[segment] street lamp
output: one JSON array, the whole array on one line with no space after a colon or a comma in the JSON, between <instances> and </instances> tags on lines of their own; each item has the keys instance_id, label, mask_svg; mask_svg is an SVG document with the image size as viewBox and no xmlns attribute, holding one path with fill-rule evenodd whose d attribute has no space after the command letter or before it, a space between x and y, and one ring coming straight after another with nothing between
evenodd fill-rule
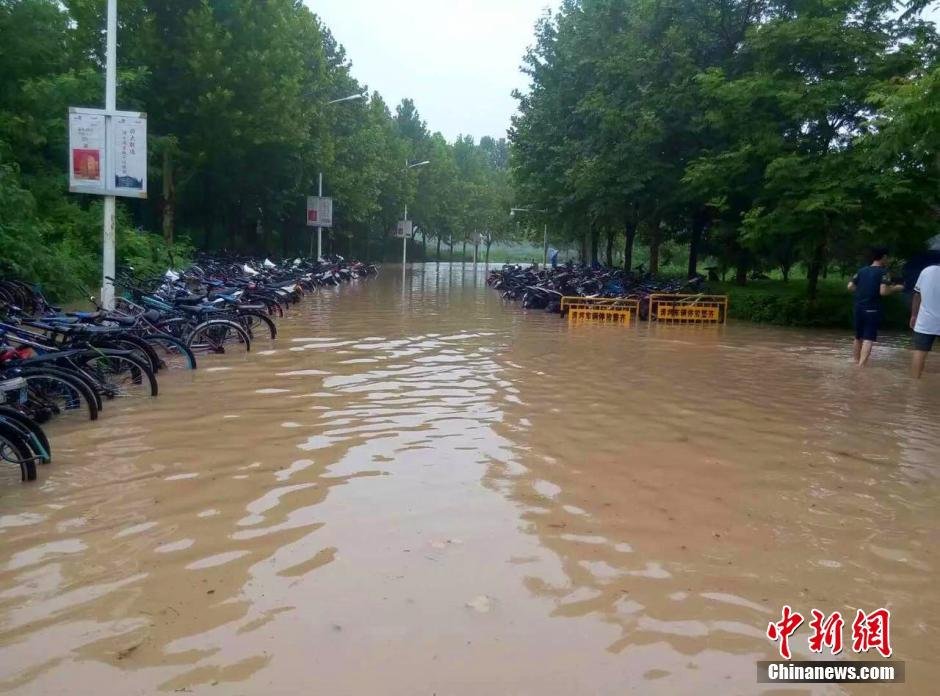
<instances>
[{"instance_id":1,"label":"street lamp","mask_svg":"<svg viewBox=\"0 0 940 696\"><path fill-rule=\"evenodd\" d=\"M406 227L408 217L407 200L404 205L404 214L402 227L403 249L403 275L405 272L405 268L407 261L407 243L408 239ZM407 173L409 170L425 166L430 164L429 160L424 161L411 164L410 165L406 159L403 173Z\"/></svg>"},{"instance_id":2,"label":"street lamp","mask_svg":"<svg viewBox=\"0 0 940 696\"><path fill-rule=\"evenodd\" d=\"M510 208L510 217L515 217L515 213L533 213L548 214L548 210L542 209L537 209L530 206L525 207ZM547 222L546 220L543 229L543 266L547 266L548 262L548 245Z\"/></svg>"},{"instance_id":3,"label":"street lamp","mask_svg":"<svg viewBox=\"0 0 940 696\"><path fill-rule=\"evenodd\" d=\"M326 106L360 99L368 99L368 94L355 94L326 102ZM317 225L317 259L322 258L322 226ZM323 175L321 171L318 176L318 197L323 198ZM311 238L311 256L312 254L313 241Z\"/></svg>"},{"instance_id":4,"label":"street lamp","mask_svg":"<svg viewBox=\"0 0 940 696\"><path fill-rule=\"evenodd\" d=\"M366 99L369 97L365 94L355 94L349 96L333 100L327 102L327 105L330 105L344 102L349 101L361 99Z\"/></svg>"}]
</instances>

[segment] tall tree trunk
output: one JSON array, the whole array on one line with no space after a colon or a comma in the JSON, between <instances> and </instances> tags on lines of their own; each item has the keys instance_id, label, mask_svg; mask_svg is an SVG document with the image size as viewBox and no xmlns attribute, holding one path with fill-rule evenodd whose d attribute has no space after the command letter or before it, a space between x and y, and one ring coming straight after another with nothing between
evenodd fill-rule
<instances>
[{"instance_id":1,"label":"tall tree trunk","mask_svg":"<svg viewBox=\"0 0 940 696\"><path fill-rule=\"evenodd\" d=\"M589 248L588 250L589 243L588 236L586 233L582 233L580 240L580 260L583 265L588 265Z\"/></svg>"},{"instance_id":2,"label":"tall tree trunk","mask_svg":"<svg viewBox=\"0 0 940 696\"><path fill-rule=\"evenodd\" d=\"M624 257L624 271L628 273L632 270L632 263L634 246L637 228L637 207L634 205L626 217L624 229L625 234Z\"/></svg>"},{"instance_id":3,"label":"tall tree trunk","mask_svg":"<svg viewBox=\"0 0 940 696\"><path fill-rule=\"evenodd\" d=\"M453 260L453 239L449 238L448 242L449 246L449 260L452 264Z\"/></svg>"},{"instance_id":4,"label":"tall tree trunk","mask_svg":"<svg viewBox=\"0 0 940 696\"><path fill-rule=\"evenodd\" d=\"M164 240L167 245L173 245L174 239L176 192L173 168L172 154L169 147L165 145L163 153L163 207L162 228Z\"/></svg>"},{"instance_id":5,"label":"tall tree trunk","mask_svg":"<svg viewBox=\"0 0 940 696\"><path fill-rule=\"evenodd\" d=\"M427 232L423 227L421 231L422 235L422 261L426 263L427 257Z\"/></svg>"},{"instance_id":6,"label":"tall tree trunk","mask_svg":"<svg viewBox=\"0 0 940 696\"><path fill-rule=\"evenodd\" d=\"M707 222L707 211L703 209L699 209L692 217L692 223L689 253L688 274L689 278L695 277L698 273L697 268L699 256L699 249Z\"/></svg>"},{"instance_id":7,"label":"tall tree trunk","mask_svg":"<svg viewBox=\"0 0 940 696\"><path fill-rule=\"evenodd\" d=\"M607 230L606 259L606 264L608 268L613 268L614 263L613 254L615 232L613 228L609 227Z\"/></svg>"},{"instance_id":8,"label":"tall tree trunk","mask_svg":"<svg viewBox=\"0 0 940 696\"><path fill-rule=\"evenodd\" d=\"M437 238L436 257L436 261L439 262L441 258L441 249L442 235L438 232Z\"/></svg>"},{"instance_id":9,"label":"tall tree trunk","mask_svg":"<svg viewBox=\"0 0 940 696\"><path fill-rule=\"evenodd\" d=\"M465 237L463 241L462 252L461 261L464 262L466 261L466 255L467 241Z\"/></svg>"},{"instance_id":10,"label":"tall tree trunk","mask_svg":"<svg viewBox=\"0 0 940 696\"><path fill-rule=\"evenodd\" d=\"M807 274L809 299L815 301L818 295L818 283L821 272L825 263L825 256L827 244L824 237L814 246L813 256L809 264Z\"/></svg>"},{"instance_id":11,"label":"tall tree trunk","mask_svg":"<svg viewBox=\"0 0 940 696\"><path fill-rule=\"evenodd\" d=\"M662 242L661 218L655 216L650 224L649 247L649 273L655 275L659 273L660 261L660 254Z\"/></svg>"},{"instance_id":12,"label":"tall tree trunk","mask_svg":"<svg viewBox=\"0 0 940 696\"><path fill-rule=\"evenodd\" d=\"M592 222L590 227L591 245L591 263L594 264L598 262L599 258L599 238L600 234L598 226Z\"/></svg>"},{"instance_id":13,"label":"tall tree trunk","mask_svg":"<svg viewBox=\"0 0 940 696\"><path fill-rule=\"evenodd\" d=\"M649 273L655 275L659 273L660 259L660 255L662 240L661 222L659 218L655 218L650 225L649 250Z\"/></svg>"},{"instance_id":14,"label":"tall tree trunk","mask_svg":"<svg viewBox=\"0 0 940 696\"><path fill-rule=\"evenodd\" d=\"M490 252L490 248L492 243L492 241L487 241L485 245L485 264L488 268Z\"/></svg>"},{"instance_id":15,"label":"tall tree trunk","mask_svg":"<svg viewBox=\"0 0 940 696\"><path fill-rule=\"evenodd\" d=\"M741 286L745 286L747 282L748 263L742 258L736 268L735 284Z\"/></svg>"}]
</instances>

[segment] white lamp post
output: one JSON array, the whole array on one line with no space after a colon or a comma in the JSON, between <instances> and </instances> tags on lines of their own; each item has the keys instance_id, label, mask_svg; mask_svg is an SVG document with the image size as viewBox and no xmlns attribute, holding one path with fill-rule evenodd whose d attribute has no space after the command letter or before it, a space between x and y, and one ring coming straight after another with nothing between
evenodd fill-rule
<instances>
[{"instance_id":1,"label":"white lamp post","mask_svg":"<svg viewBox=\"0 0 940 696\"><path fill-rule=\"evenodd\" d=\"M103 307L109 310L114 309L115 246L116 242L116 198L112 195L105 195L103 203L103 249L102 260L103 278L101 292L101 302ZM117 0L108 0L107 9L106 74L105 110L109 113L116 112L116 98ZM106 143L110 133L106 133ZM106 125L111 122L108 118Z\"/></svg>"},{"instance_id":2,"label":"white lamp post","mask_svg":"<svg viewBox=\"0 0 940 696\"><path fill-rule=\"evenodd\" d=\"M329 101L325 104L331 105L356 100L365 99L369 98L367 94L356 94ZM322 258L322 226L317 225L317 259ZM323 198L323 175L320 171L318 178L318 197ZM311 245L312 248L312 240Z\"/></svg>"}]
</instances>

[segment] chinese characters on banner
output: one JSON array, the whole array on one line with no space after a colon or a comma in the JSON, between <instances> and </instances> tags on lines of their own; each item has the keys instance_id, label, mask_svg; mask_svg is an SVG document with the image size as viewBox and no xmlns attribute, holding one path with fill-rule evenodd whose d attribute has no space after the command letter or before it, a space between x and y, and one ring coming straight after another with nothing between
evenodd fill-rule
<instances>
[{"instance_id":1,"label":"chinese characters on banner","mask_svg":"<svg viewBox=\"0 0 940 696\"><path fill-rule=\"evenodd\" d=\"M111 114L96 109L69 109L69 174L70 192L143 198L147 196L147 123L145 114L118 112Z\"/></svg>"},{"instance_id":2,"label":"chinese characters on banner","mask_svg":"<svg viewBox=\"0 0 940 696\"><path fill-rule=\"evenodd\" d=\"M70 190L86 190L90 192L103 192L105 185L104 173L105 155L105 119L104 115L71 113L69 121L70 156L69 170L70 180Z\"/></svg>"},{"instance_id":3,"label":"chinese characters on banner","mask_svg":"<svg viewBox=\"0 0 940 696\"><path fill-rule=\"evenodd\" d=\"M893 652L890 642L890 610L880 608L867 614L859 608L852 624L852 635L851 648L854 653L863 654L875 650L885 658L889 658ZM834 657L843 651L843 630L846 622L838 611L828 616L814 608L811 613L813 618L809 623L812 633L808 640L809 651L822 654L824 645ZM791 660L790 639L804 622L804 617L787 605L783 607L781 621L769 623L766 635L772 641L777 643L781 658Z\"/></svg>"},{"instance_id":4,"label":"chinese characters on banner","mask_svg":"<svg viewBox=\"0 0 940 696\"><path fill-rule=\"evenodd\" d=\"M146 192L147 168L146 146L147 138L147 124L144 118L119 116L112 119L111 175L108 180L116 195L125 195L137 197Z\"/></svg>"}]
</instances>

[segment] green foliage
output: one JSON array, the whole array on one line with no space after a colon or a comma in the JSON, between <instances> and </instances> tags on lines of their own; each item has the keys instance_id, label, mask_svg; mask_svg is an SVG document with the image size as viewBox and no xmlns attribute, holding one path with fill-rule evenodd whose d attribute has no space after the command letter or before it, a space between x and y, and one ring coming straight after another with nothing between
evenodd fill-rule
<instances>
[{"instance_id":1,"label":"green foliage","mask_svg":"<svg viewBox=\"0 0 940 696\"><path fill-rule=\"evenodd\" d=\"M903 254L916 253L937 229L940 192L938 39L935 26L919 17L923 2L899 14L895 3L879 0L810 0L799 3L738 0L565 0L555 14L547 14L536 28L536 42L524 61L531 88L518 96L520 111L511 131L513 176L517 190L551 212L564 231L553 236L581 248L586 261L600 258L600 237L623 239L624 265L634 265L633 245L636 238L649 247L650 269L657 270L666 241L687 245L690 273L697 271L699 256L712 256L720 269L734 268L739 283L745 283L751 270L789 269L801 262L808 271L807 295L814 297L825 268L854 264L871 243L888 243Z\"/></svg>"},{"instance_id":2,"label":"green foliage","mask_svg":"<svg viewBox=\"0 0 940 696\"><path fill-rule=\"evenodd\" d=\"M0 276L6 275L39 283L52 297L67 299L79 296L85 288L95 287L101 271L98 257L102 220L101 205L82 208L72 201L60 199L57 207L48 209L40 217L34 196L23 187L17 168L0 163ZM184 263L192 256L192 249L185 239L168 247L162 238L131 228L126 213L118 218L118 254L121 261L146 275L162 274L173 262Z\"/></svg>"},{"instance_id":3,"label":"green foliage","mask_svg":"<svg viewBox=\"0 0 940 696\"><path fill-rule=\"evenodd\" d=\"M851 329L853 320L852 311L852 297L846 290L846 281L841 280L820 281L818 296L813 300L807 298L807 282L756 281L745 287L729 284L711 284L712 291L729 294L729 316L735 319L786 326ZM908 325L910 313L904 297L895 296L885 299L885 329L904 330Z\"/></svg>"},{"instance_id":4,"label":"green foliage","mask_svg":"<svg viewBox=\"0 0 940 696\"><path fill-rule=\"evenodd\" d=\"M118 260L148 274L188 256L192 248L175 230L186 229L195 245L279 256L307 252L311 230L305 226L305 197L316 192L318 173L324 172L324 194L334 198L335 223L327 249L367 256L380 255L407 203L424 235L452 241L482 227L497 229L497 208L505 218L508 149L505 140L477 144L467 137L453 144L428 131L411 99L391 111L377 92L357 100L330 102L367 91L353 76L344 51L321 20L302 3L291 0L123 0L120 4L118 106L146 111L149 119L150 199L119 203ZM73 285L97 285L101 228L100 203L91 197L68 195L63 163L67 161L66 115L68 106L102 106L105 3L95 0L0 0L0 187L8 211L2 214L0 272L40 280L57 294L74 295ZM429 168L404 172L405 160L431 159Z\"/></svg>"}]
</instances>

